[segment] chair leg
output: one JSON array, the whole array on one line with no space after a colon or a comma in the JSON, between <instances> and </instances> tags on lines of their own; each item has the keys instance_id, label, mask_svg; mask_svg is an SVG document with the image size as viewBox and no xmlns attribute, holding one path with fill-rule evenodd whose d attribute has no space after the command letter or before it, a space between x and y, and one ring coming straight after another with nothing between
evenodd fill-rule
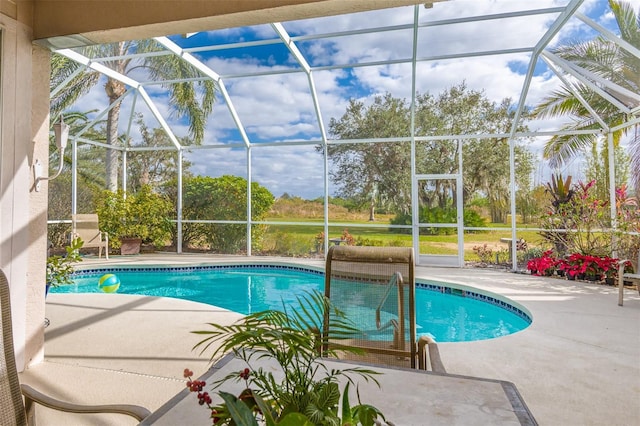
<instances>
[{"instance_id":1,"label":"chair leg","mask_svg":"<svg viewBox=\"0 0 640 426\"><path fill-rule=\"evenodd\" d=\"M31 426L35 426L36 424L36 415L35 417L36 403L31 398L25 397L24 403L26 415L27 425Z\"/></svg>"},{"instance_id":2,"label":"chair leg","mask_svg":"<svg viewBox=\"0 0 640 426\"><path fill-rule=\"evenodd\" d=\"M619 289L618 296L618 304L619 306L623 306L624 283L624 277L623 279L624 270L624 266L623 266L619 268L618 279L618 285Z\"/></svg>"}]
</instances>

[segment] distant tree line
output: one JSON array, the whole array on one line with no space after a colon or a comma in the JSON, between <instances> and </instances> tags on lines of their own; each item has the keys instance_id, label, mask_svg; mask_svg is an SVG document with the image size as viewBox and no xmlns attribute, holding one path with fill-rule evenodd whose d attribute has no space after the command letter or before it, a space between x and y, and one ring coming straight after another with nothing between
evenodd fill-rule
<instances>
[{"instance_id":1,"label":"distant tree line","mask_svg":"<svg viewBox=\"0 0 640 426\"><path fill-rule=\"evenodd\" d=\"M509 212L509 142L506 138L496 139L471 139L455 140L444 138L417 142L415 151L416 173L421 174L454 174L460 172L458 158L461 144L462 148L463 188L456 188L450 180L420 181L421 187L417 189L421 205L426 209L450 210L454 205L457 192L462 190L465 206L478 195L487 198L492 222L504 222ZM328 148L328 155L331 162L330 178L337 188L337 196L353 200L363 206L382 206L403 216L411 213L411 146L409 142L346 143L332 143ZM439 136L508 133L511 129L515 109L510 99L504 99L499 103L489 101L483 92L469 89L464 82L443 91L437 97L427 93L417 95L415 107L415 136ZM330 120L329 129L331 138L345 140L356 139L405 138L411 136L411 105L407 100L395 98L388 94L375 97L371 105L367 106L361 101L351 100L342 118ZM531 176L534 166L533 155L526 146L526 140L515 140L516 182L520 194L531 191ZM521 126L518 131L527 131L526 126Z\"/></svg>"}]
</instances>

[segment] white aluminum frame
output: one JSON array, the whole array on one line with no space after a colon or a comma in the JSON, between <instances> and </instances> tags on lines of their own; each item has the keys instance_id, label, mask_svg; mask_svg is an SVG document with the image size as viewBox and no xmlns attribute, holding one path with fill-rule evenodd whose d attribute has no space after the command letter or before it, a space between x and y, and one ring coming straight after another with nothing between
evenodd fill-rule
<instances>
[{"instance_id":1,"label":"white aluminum frame","mask_svg":"<svg viewBox=\"0 0 640 426\"><path fill-rule=\"evenodd\" d=\"M76 213L77 169L77 147L79 142L123 151L124 162L128 152L153 149L178 151L178 252L182 252L181 237L181 225L187 221L182 218L182 161L185 150L194 150L241 147L247 149L247 254L251 256L251 226L259 224L297 225L301 222L269 222L253 221L251 217L251 199L252 153L254 148L280 146L321 145L324 155L324 219L323 223L324 233L328 236L330 226L341 226L340 222L330 222L328 209L329 191L327 147L332 144L377 143L405 141L411 143L412 218L413 246L419 254L417 191L416 182L420 175L416 173L416 142L432 140L457 140L461 147L465 139L507 138L509 142L510 162L510 201L512 241L512 260L515 270L517 229L516 225L514 143L517 138L529 136L545 136L561 134L607 134L609 147L609 161L613 163L612 132L640 123L640 119L636 115L640 109L640 96L561 59L546 49L549 43L565 24L574 17L589 26L604 37L639 58L640 51L622 40L578 11L584 0L569 0L565 6L536 9L534 4L530 10L425 22L419 23L421 5L415 5L413 23L301 36L291 36L280 22L270 24L278 38L189 48L182 48L166 36L154 38L166 51L100 58L89 58L71 49L61 49L56 52L84 65L52 91L52 95L57 93L82 70L88 68L98 71L127 85L128 89L119 100L135 93L127 134L131 130L136 99L140 96L172 141L173 147L144 148L140 147L116 147L82 138L83 133L108 112L113 105L104 110L78 134L72 136L72 174L72 213ZM513 53L530 53L531 57L517 105L515 116L508 134L448 135L444 136L416 136L415 131L415 105L416 71L418 62ZM412 72L411 125L411 137L355 140L330 140L327 135L314 79L314 71L396 64L410 63ZM225 80L298 72L306 73L319 128L320 140L253 142L247 134L224 83ZM601 130L577 132L517 132L535 68L539 60L543 60L564 84L573 89L572 79L587 85L630 117L629 122L610 130L603 120L574 89L573 93L601 126ZM242 144L217 144L183 147L145 89L149 86L173 82L204 80L215 80L241 136ZM417 50L420 28L434 27L454 24L524 17L535 15L557 15L550 27L534 46L417 57ZM407 29L412 29L412 53L410 58L313 67L297 46L297 42ZM194 55L206 51L244 48L279 43L285 45L300 67L270 72L252 72L220 75ZM154 56L158 55L176 55L202 73L204 77L185 80L139 81L108 68L102 63L115 59ZM639 102L637 106L629 107L603 90L601 86ZM610 166L611 195L611 215L615 218L614 168ZM463 226L459 226L460 257L463 250ZM205 223L245 223L245 221L228 221L212 220ZM121 181L126 185L126 167ZM379 227L383 225L369 224L362 227ZM325 254L328 249L328 238L325 238ZM462 162L460 149L460 172L462 174Z\"/></svg>"}]
</instances>

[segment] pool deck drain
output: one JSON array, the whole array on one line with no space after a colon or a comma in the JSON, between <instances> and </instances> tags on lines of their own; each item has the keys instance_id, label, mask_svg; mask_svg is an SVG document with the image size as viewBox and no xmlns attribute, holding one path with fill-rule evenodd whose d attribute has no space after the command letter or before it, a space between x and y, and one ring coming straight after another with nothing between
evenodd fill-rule
<instances>
[{"instance_id":1,"label":"pool deck drain","mask_svg":"<svg viewBox=\"0 0 640 426\"><path fill-rule=\"evenodd\" d=\"M483 269L461 269L416 267L416 277L443 281L499 294L523 305L533 315L533 324L522 332L490 340L460 343L440 343L440 352L449 373L513 382L536 419L541 425L631 425L640 422L640 298L637 291L626 291L624 307L617 307L617 289L605 286ZM206 322L230 323L237 318L237 314L198 303L169 299L113 294L50 294L47 299L46 315L52 323L45 331L45 361L21 373L21 380L55 396L86 403L134 403L155 410L184 387L181 377L183 369L189 367L197 373L205 371L209 364L208 359L190 349L198 338L189 332L203 328ZM276 261L321 267L323 262L301 259L156 254L120 258L115 256L107 262L86 258L82 266L177 264L212 262ZM38 406L39 425L71 424L68 416ZM136 424L118 416L88 416L78 424ZM416 425L423 424L424 419L416 420Z\"/></svg>"}]
</instances>

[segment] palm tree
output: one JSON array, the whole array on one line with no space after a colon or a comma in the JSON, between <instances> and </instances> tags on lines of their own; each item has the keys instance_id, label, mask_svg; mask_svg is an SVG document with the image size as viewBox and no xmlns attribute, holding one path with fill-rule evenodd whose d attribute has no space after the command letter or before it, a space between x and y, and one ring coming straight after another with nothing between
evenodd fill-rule
<instances>
[{"instance_id":1,"label":"palm tree","mask_svg":"<svg viewBox=\"0 0 640 426\"><path fill-rule=\"evenodd\" d=\"M102 62L104 65L124 75L134 72L146 71L152 80L170 80L174 82L161 85L170 90L170 103L179 117L188 117L190 136L196 145L203 141L206 120L212 110L215 97L215 82L209 79L200 80L204 75L175 55L164 55L140 57L125 57L129 53L145 53L164 50L153 40L123 42L85 47L81 53L90 58L105 57L114 57L115 59ZM66 57L54 53L52 57L50 87L51 91L68 79L63 89L53 95L51 101L51 114L54 119L100 81L100 73L88 68L75 75L77 69L84 66ZM118 126L121 102L120 98L126 91L125 84L112 78L108 78L104 87L110 105L115 104L108 112L106 129L108 145L116 146L118 142ZM107 190L117 190L118 150L108 149L105 162ZM178 78L187 81L175 82Z\"/></svg>"},{"instance_id":2,"label":"palm tree","mask_svg":"<svg viewBox=\"0 0 640 426\"><path fill-rule=\"evenodd\" d=\"M589 41L571 43L559 47L552 53L635 93L640 93L640 58L601 36ZM534 115L540 118L563 116L571 117L571 123L565 126L562 130L591 130L600 128L598 123L569 88L564 85L559 89L553 92L534 109ZM544 155L554 167L566 162L578 153L588 151L598 140L598 134L556 135L547 142L544 149ZM619 28L621 39L640 50L640 23L636 14L629 3L609 0L609 4L612 10ZM627 122L627 117L614 105L580 82L574 86L576 90L608 126L612 127ZM640 135L635 131L631 141L632 180L636 190L640 190ZM617 146L626 129L614 133L614 145ZM610 93L624 103L628 100L622 98L619 94Z\"/></svg>"}]
</instances>

